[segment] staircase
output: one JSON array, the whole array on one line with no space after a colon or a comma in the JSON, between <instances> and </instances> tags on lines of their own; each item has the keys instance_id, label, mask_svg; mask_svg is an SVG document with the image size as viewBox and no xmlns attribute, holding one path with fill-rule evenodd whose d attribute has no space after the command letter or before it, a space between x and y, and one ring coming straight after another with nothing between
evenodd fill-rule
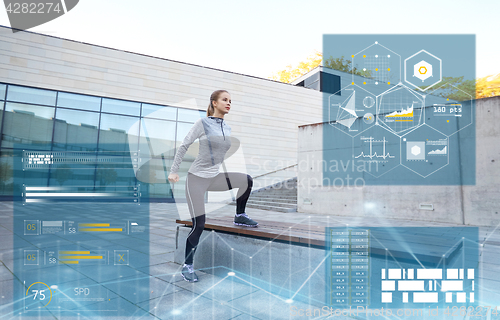
<instances>
[{"instance_id":1,"label":"staircase","mask_svg":"<svg viewBox=\"0 0 500 320\"><path fill-rule=\"evenodd\" d=\"M254 191L250 195L246 207L282 212L297 212L297 177ZM232 200L231 205L236 205L236 201Z\"/></svg>"}]
</instances>

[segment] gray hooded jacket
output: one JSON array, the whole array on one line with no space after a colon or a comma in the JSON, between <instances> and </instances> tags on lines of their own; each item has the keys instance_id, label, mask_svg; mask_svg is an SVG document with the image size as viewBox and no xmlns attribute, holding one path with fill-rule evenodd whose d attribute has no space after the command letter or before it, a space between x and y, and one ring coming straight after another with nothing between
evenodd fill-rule
<instances>
[{"instance_id":1,"label":"gray hooded jacket","mask_svg":"<svg viewBox=\"0 0 500 320\"><path fill-rule=\"evenodd\" d=\"M197 139L199 139L199 151L198 155L188 171L189 172L203 178L209 178L214 177L219 174L220 166L224 159L225 154L231 148L231 129L224 119L210 116L196 121L191 129L182 142L177 151L170 171L172 173L177 173L183 158L190 145Z\"/></svg>"}]
</instances>

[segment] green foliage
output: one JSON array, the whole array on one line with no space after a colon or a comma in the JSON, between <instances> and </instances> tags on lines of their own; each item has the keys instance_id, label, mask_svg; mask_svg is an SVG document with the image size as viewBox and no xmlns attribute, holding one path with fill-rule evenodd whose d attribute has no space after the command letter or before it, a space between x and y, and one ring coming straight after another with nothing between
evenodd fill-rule
<instances>
[{"instance_id":1,"label":"green foliage","mask_svg":"<svg viewBox=\"0 0 500 320\"><path fill-rule=\"evenodd\" d=\"M372 75L370 70L365 71L358 69L355 65L353 68L352 64L352 60L344 59L344 55L339 58L333 58L331 55L329 58L324 60L323 62L323 66L333 69L348 73L353 73L360 76L368 78L372 78Z\"/></svg>"},{"instance_id":2,"label":"green foliage","mask_svg":"<svg viewBox=\"0 0 500 320\"><path fill-rule=\"evenodd\" d=\"M360 70L356 67L353 68L351 60L344 59L344 56L337 58L330 57L324 61L321 53L316 51L306 59L306 61L299 62L296 67L292 67L292 65L288 65L285 70L281 70L273 74L270 78L271 79L287 83L291 83L296 79L317 67L323 62L323 66L329 68L349 73L353 73L360 76L368 78L372 78L371 71L367 70L367 71Z\"/></svg>"},{"instance_id":3,"label":"green foliage","mask_svg":"<svg viewBox=\"0 0 500 320\"><path fill-rule=\"evenodd\" d=\"M433 90L435 91L430 91L431 94L443 97L451 100L460 101L468 100L476 98L476 82L473 80L464 80L464 75L459 77L443 77L441 82L435 86L438 88ZM427 87L425 86L418 87L423 90Z\"/></svg>"}]
</instances>

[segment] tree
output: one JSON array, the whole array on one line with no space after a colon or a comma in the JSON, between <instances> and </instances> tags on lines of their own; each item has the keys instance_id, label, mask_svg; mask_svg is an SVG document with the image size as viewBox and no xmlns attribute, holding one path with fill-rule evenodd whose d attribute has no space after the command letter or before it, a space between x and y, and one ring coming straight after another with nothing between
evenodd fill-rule
<instances>
[{"instance_id":1,"label":"tree","mask_svg":"<svg viewBox=\"0 0 500 320\"><path fill-rule=\"evenodd\" d=\"M352 68L352 61L344 58L344 56L337 58L331 57L323 61L323 57L322 53L316 51L305 60L307 61L300 62L295 68L289 65L284 69L273 74L270 78L271 79L287 83L291 83L291 82L315 68L321 65L326 67L344 72L351 73L361 76L371 78L371 72L369 71L358 70L356 67Z\"/></svg>"},{"instance_id":2,"label":"tree","mask_svg":"<svg viewBox=\"0 0 500 320\"><path fill-rule=\"evenodd\" d=\"M477 80L464 80L464 76L458 77L443 77L441 82L435 86L439 89L434 89L433 94L450 99L450 100L461 101L472 99L477 99L495 96L500 96L500 73L495 75L476 79ZM373 79L372 75L370 70L359 70L357 66L353 66L352 61L341 56L340 58L334 58L331 56L327 59L323 59L322 53L316 51L304 61L299 63L296 67L289 65L283 70L277 72L268 78L287 83L291 82L315 68L321 65L325 67L348 73L353 73L360 76ZM420 87L420 89L425 89L425 87Z\"/></svg>"},{"instance_id":3,"label":"tree","mask_svg":"<svg viewBox=\"0 0 500 320\"><path fill-rule=\"evenodd\" d=\"M500 96L500 72L499 74L487 76L482 78L478 78L476 81L476 99L491 97L496 96Z\"/></svg>"},{"instance_id":4,"label":"tree","mask_svg":"<svg viewBox=\"0 0 500 320\"><path fill-rule=\"evenodd\" d=\"M467 100L474 99L476 94L475 81L473 80L464 80L464 75L459 77L442 77L442 82L436 85L436 89L430 91L431 94L457 101L462 101ZM420 89L425 89L427 86L421 86Z\"/></svg>"},{"instance_id":5,"label":"tree","mask_svg":"<svg viewBox=\"0 0 500 320\"><path fill-rule=\"evenodd\" d=\"M99 186L105 186L112 183L116 183L117 179L117 173L112 164L101 164L103 165L99 165L96 171L96 181L99 181Z\"/></svg>"},{"instance_id":6,"label":"tree","mask_svg":"<svg viewBox=\"0 0 500 320\"><path fill-rule=\"evenodd\" d=\"M61 164L54 169L51 174L52 178L56 180L59 184L61 186L67 181L74 177L74 174L69 165L65 164Z\"/></svg>"},{"instance_id":7,"label":"tree","mask_svg":"<svg viewBox=\"0 0 500 320\"><path fill-rule=\"evenodd\" d=\"M323 57L321 53L316 51L306 59L306 61L299 62L298 66L294 68L292 65L288 65L284 70L279 71L275 73L269 78L281 82L290 83L296 79L310 71L320 65Z\"/></svg>"},{"instance_id":8,"label":"tree","mask_svg":"<svg viewBox=\"0 0 500 320\"><path fill-rule=\"evenodd\" d=\"M356 66L352 67L352 61L347 59L344 59L344 55L339 58L334 58L330 56L330 58L326 59L323 64L326 67L348 73L353 73L360 76L368 78L372 78L371 71L369 70L363 71L365 70L359 70Z\"/></svg>"}]
</instances>

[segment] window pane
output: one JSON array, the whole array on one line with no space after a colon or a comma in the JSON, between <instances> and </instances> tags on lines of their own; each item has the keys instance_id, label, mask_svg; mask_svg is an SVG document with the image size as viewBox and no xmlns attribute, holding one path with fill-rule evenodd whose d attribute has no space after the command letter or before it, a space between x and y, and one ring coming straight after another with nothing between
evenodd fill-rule
<instances>
[{"instance_id":1,"label":"window pane","mask_svg":"<svg viewBox=\"0 0 500 320\"><path fill-rule=\"evenodd\" d=\"M161 156L162 154L165 156L173 154L175 147L175 133L176 123L172 121L168 121L152 119L142 119L141 124L141 152L145 151L152 156ZM144 150L146 146L148 148Z\"/></svg>"},{"instance_id":2,"label":"window pane","mask_svg":"<svg viewBox=\"0 0 500 320\"><path fill-rule=\"evenodd\" d=\"M51 91L47 90L22 87L11 85L10 84L8 88L7 99L9 101L24 102L38 104L54 106L56 99L56 91Z\"/></svg>"},{"instance_id":3,"label":"window pane","mask_svg":"<svg viewBox=\"0 0 500 320\"><path fill-rule=\"evenodd\" d=\"M177 108L158 105L146 104L142 103L142 116L144 117L155 118L160 119L171 120L175 121L176 119Z\"/></svg>"},{"instance_id":4,"label":"window pane","mask_svg":"<svg viewBox=\"0 0 500 320\"><path fill-rule=\"evenodd\" d=\"M0 195L5 196L13 196L13 190L14 182L13 177L14 167L13 150L6 149L2 149L0 152ZM22 151L18 149L17 153L21 153Z\"/></svg>"},{"instance_id":5,"label":"window pane","mask_svg":"<svg viewBox=\"0 0 500 320\"><path fill-rule=\"evenodd\" d=\"M173 191L173 197L178 199L185 197L184 191L185 185L185 180L187 172L197 156L199 151L199 140L195 140L189 148L186 153L179 167L178 173L179 171L180 180L177 184ZM178 122L177 125L176 148L176 153L178 148L186 136L193 126L193 123L186 123Z\"/></svg>"},{"instance_id":6,"label":"window pane","mask_svg":"<svg viewBox=\"0 0 500 320\"><path fill-rule=\"evenodd\" d=\"M58 108L56 112L56 120L54 132L54 148L58 150L96 150L99 120L99 113L80 111Z\"/></svg>"},{"instance_id":7,"label":"window pane","mask_svg":"<svg viewBox=\"0 0 500 320\"><path fill-rule=\"evenodd\" d=\"M118 115L101 114L101 125L99 135L99 150L134 151L138 150L139 117L120 116Z\"/></svg>"},{"instance_id":8,"label":"window pane","mask_svg":"<svg viewBox=\"0 0 500 320\"><path fill-rule=\"evenodd\" d=\"M135 116L140 116L140 103L133 102L121 100L102 98L102 112L106 112L113 113L123 114Z\"/></svg>"},{"instance_id":9,"label":"window pane","mask_svg":"<svg viewBox=\"0 0 500 320\"><path fill-rule=\"evenodd\" d=\"M5 99L5 95L6 85L2 84L0 84L0 100L4 100Z\"/></svg>"},{"instance_id":10,"label":"window pane","mask_svg":"<svg viewBox=\"0 0 500 320\"><path fill-rule=\"evenodd\" d=\"M183 161L180 166L179 171L187 171L194 160L198 154L199 146L199 142L197 139L189 148L184 157ZM176 148L180 145L192 127L194 125L190 123L185 123L177 122L177 137Z\"/></svg>"},{"instance_id":11,"label":"window pane","mask_svg":"<svg viewBox=\"0 0 500 320\"><path fill-rule=\"evenodd\" d=\"M2 120L3 115L3 111L5 103L4 101L0 101L0 125Z\"/></svg>"},{"instance_id":12,"label":"window pane","mask_svg":"<svg viewBox=\"0 0 500 320\"><path fill-rule=\"evenodd\" d=\"M175 133L176 123L173 121L168 121L152 119L142 119L141 124L140 153L141 162L139 164L139 170L137 176L139 180L150 184L150 188L154 184L158 184L154 189L159 192L157 197L165 197L171 193L170 189L163 187L169 185L167 177L172 164L172 160L175 154Z\"/></svg>"},{"instance_id":13,"label":"window pane","mask_svg":"<svg viewBox=\"0 0 500 320\"><path fill-rule=\"evenodd\" d=\"M57 104L58 106L67 107L86 110L95 111L100 111L100 102L101 98L97 97L75 94L60 92L58 95Z\"/></svg>"},{"instance_id":14,"label":"window pane","mask_svg":"<svg viewBox=\"0 0 500 320\"><path fill-rule=\"evenodd\" d=\"M320 74L321 73L317 72L316 73L312 75L308 78L304 80L304 86L310 88L310 86L312 83L320 80Z\"/></svg>"},{"instance_id":15,"label":"window pane","mask_svg":"<svg viewBox=\"0 0 500 320\"><path fill-rule=\"evenodd\" d=\"M94 185L95 171L96 171L95 164L89 164L85 165L79 164L78 166L71 164L56 164L52 166L50 173L49 186L79 186L78 190L85 191L93 190Z\"/></svg>"},{"instance_id":16,"label":"window pane","mask_svg":"<svg viewBox=\"0 0 500 320\"><path fill-rule=\"evenodd\" d=\"M47 107L21 104L19 103L7 103L6 107L4 127L2 137L2 147L12 148L16 142L28 144L37 143L50 143L52 139L54 107Z\"/></svg>"},{"instance_id":17,"label":"window pane","mask_svg":"<svg viewBox=\"0 0 500 320\"><path fill-rule=\"evenodd\" d=\"M320 88L320 82L318 81L313 83L312 83L306 86L306 87L311 89L318 90L319 92Z\"/></svg>"},{"instance_id":18,"label":"window pane","mask_svg":"<svg viewBox=\"0 0 500 320\"><path fill-rule=\"evenodd\" d=\"M193 123L197 120L204 116L206 116L206 111L200 112L199 110L195 110L178 108L178 121L190 122Z\"/></svg>"}]
</instances>

